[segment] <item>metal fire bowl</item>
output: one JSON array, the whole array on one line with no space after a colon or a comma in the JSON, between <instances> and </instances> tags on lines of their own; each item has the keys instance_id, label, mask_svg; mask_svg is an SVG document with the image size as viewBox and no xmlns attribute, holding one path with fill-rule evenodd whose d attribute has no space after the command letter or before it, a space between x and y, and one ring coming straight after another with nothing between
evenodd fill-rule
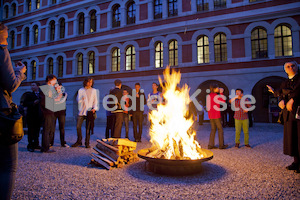
<instances>
[{"instance_id":1,"label":"metal fire bowl","mask_svg":"<svg viewBox=\"0 0 300 200\"><path fill-rule=\"evenodd\" d=\"M176 176L189 175L199 173L201 170L201 163L207 161L211 160L213 157L213 152L210 151L206 149L202 149L206 154L207 156L201 159L193 160L184 160L166 159L162 159L150 157L146 156L146 153L149 153L148 149L143 149L139 151L138 152L138 156L143 159L147 161L145 165L146 170L149 171L159 174Z\"/></svg>"}]
</instances>

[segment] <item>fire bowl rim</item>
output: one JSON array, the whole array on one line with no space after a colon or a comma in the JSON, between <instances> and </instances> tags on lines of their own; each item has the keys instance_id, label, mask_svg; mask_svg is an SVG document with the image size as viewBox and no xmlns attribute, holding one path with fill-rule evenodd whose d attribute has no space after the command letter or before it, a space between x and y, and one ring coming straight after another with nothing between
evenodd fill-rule
<instances>
[{"instance_id":1,"label":"fire bowl rim","mask_svg":"<svg viewBox=\"0 0 300 200\"><path fill-rule=\"evenodd\" d=\"M149 148L145 148L138 151L138 153L137 153L139 157L149 162L160 164L173 165L189 165L200 164L203 162L211 160L213 157L213 152L209 150L205 149L201 149L208 155L205 157L200 159L192 160L183 160L169 159L165 159L149 157L145 155Z\"/></svg>"}]
</instances>

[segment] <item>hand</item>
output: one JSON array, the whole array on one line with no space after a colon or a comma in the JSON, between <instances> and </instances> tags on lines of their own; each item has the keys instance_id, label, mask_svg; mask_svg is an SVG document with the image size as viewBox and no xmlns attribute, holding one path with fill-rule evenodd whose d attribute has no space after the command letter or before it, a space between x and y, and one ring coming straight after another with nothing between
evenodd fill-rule
<instances>
[{"instance_id":1,"label":"hand","mask_svg":"<svg viewBox=\"0 0 300 200\"><path fill-rule=\"evenodd\" d=\"M94 113L97 111L94 109L90 110Z\"/></svg>"},{"instance_id":2,"label":"hand","mask_svg":"<svg viewBox=\"0 0 300 200\"><path fill-rule=\"evenodd\" d=\"M139 93L136 93L136 97L139 97Z\"/></svg>"},{"instance_id":3,"label":"hand","mask_svg":"<svg viewBox=\"0 0 300 200\"><path fill-rule=\"evenodd\" d=\"M285 107L284 100L281 100L278 105L281 109L284 109Z\"/></svg>"},{"instance_id":4,"label":"hand","mask_svg":"<svg viewBox=\"0 0 300 200\"><path fill-rule=\"evenodd\" d=\"M287 102L286 107L288 111L292 111L292 109L294 101L295 100L291 99Z\"/></svg>"},{"instance_id":5,"label":"hand","mask_svg":"<svg viewBox=\"0 0 300 200\"><path fill-rule=\"evenodd\" d=\"M268 89L268 91L274 94L274 90L271 86L267 85L266 86Z\"/></svg>"},{"instance_id":6,"label":"hand","mask_svg":"<svg viewBox=\"0 0 300 200\"><path fill-rule=\"evenodd\" d=\"M219 92L222 94L224 92L224 88L219 88Z\"/></svg>"},{"instance_id":7,"label":"hand","mask_svg":"<svg viewBox=\"0 0 300 200\"><path fill-rule=\"evenodd\" d=\"M25 73L27 69L25 65L21 62L19 61L16 65L16 69L20 71L20 72L24 74Z\"/></svg>"}]
</instances>

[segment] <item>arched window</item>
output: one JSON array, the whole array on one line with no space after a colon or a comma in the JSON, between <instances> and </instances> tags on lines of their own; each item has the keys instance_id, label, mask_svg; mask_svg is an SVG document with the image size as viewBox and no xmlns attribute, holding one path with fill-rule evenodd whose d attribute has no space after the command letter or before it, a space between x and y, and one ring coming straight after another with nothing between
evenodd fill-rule
<instances>
[{"instance_id":1,"label":"arched window","mask_svg":"<svg viewBox=\"0 0 300 200\"><path fill-rule=\"evenodd\" d=\"M90 12L90 32L92 33L96 31L96 23L97 25L96 18L96 11L94 10Z\"/></svg>"},{"instance_id":2,"label":"arched window","mask_svg":"<svg viewBox=\"0 0 300 200\"><path fill-rule=\"evenodd\" d=\"M112 22L112 27L120 27L121 18L120 5L115 5L113 9L113 14L112 19L113 17Z\"/></svg>"},{"instance_id":3,"label":"arched window","mask_svg":"<svg viewBox=\"0 0 300 200\"><path fill-rule=\"evenodd\" d=\"M80 13L78 17L78 34L80 35L84 34L84 14L82 13Z\"/></svg>"},{"instance_id":4,"label":"arched window","mask_svg":"<svg viewBox=\"0 0 300 200\"><path fill-rule=\"evenodd\" d=\"M173 16L177 16L178 14L178 9L177 0L168 0L168 15L169 17Z\"/></svg>"},{"instance_id":5,"label":"arched window","mask_svg":"<svg viewBox=\"0 0 300 200\"><path fill-rule=\"evenodd\" d=\"M33 34L34 32L33 36L33 40L34 44L37 44L38 42L38 36L39 34L38 27L36 24L33 28Z\"/></svg>"},{"instance_id":6,"label":"arched window","mask_svg":"<svg viewBox=\"0 0 300 200\"><path fill-rule=\"evenodd\" d=\"M219 33L215 35L214 40L214 48L215 58L215 62L218 62L227 61L227 46L226 35L223 33Z\"/></svg>"},{"instance_id":7,"label":"arched window","mask_svg":"<svg viewBox=\"0 0 300 200\"><path fill-rule=\"evenodd\" d=\"M77 75L82 75L83 73L83 54L82 53L78 53L77 56Z\"/></svg>"},{"instance_id":8,"label":"arched window","mask_svg":"<svg viewBox=\"0 0 300 200\"><path fill-rule=\"evenodd\" d=\"M226 0L214 0L214 7L215 9L226 8Z\"/></svg>"},{"instance_id":9,"label":"arched window","mask_svg":"<svg viewBox=\"0 0 300 200\"><path fill-rule=\"evenodd\" d=\"M53 74L53 70L54 72L53 67L53 58L49 58L47 62L48 66L48 74Z\"/></svg>"},{"instance_id":10,"label":"arched window","mask_svg":"<svg viewBox=\"0 0 300 200\"><path fill-rule=\"evenodd\" d=\"M178 66L178 44L176 40L171 40L169 43L169 65L172 66Z\"/></svg>"},{"instance_id":11,"label":"arched window","mask_svg":"<svg viewBox=\"0 0 300 200\"><path fill-rule=\"evenodd\" d=\"M12 31L10 33L10 40L11 38L10 45L10 46L12 50L15 46L15 33L16 32Z\"/></svg>"},{"instance_id":12,"label":"arched window","mask_svg":"<svg viewBox=\"0 0 300 200\"><path fill-rule=\"evenodd\" d=\"M156 43L155 48L155 66L156 68L160 68L163 67L163 43L159 41L159 42Z\"/></svg>"},{"instance_id":13,"label":"arched window","mask_svg":"<svg viewBox=\"0 0 300 200\"><path fill-rule=\"evenodd\" d=\"M58 77L63 77L63 58L64 57L60 56L57 58L58 64Z\"/></svg>"},{"instance_id":14,"label":"arched window","mask_svg":"<svg viewBox=\"0 0 300 200\"><path fill-rule=\"evenodd\" d=\"M40 7L40 0L36 0L36 9L39 9Z\"/></svg>"},{"instance_id":15,"label":"arched window","mask_svg":"<svg viewBox=\"0 0 300 200\"><path fill-rule=\"evenodd\" d=\"M284 25L279 25L279 26L275 28L274 36L275 44L275 55L276 57L281 56L291 56L293 55L292 46L292 33L290 28Z\"/></svg>"},{"instance_id":16,"label":"arched window","mask_svg":"<svg viewBox=\"0 0 300 200\"><path fill-rule=\"evenodd\" d=\"M31 63L31 67L32 71L31 70L32 74L31 73L32 76L32 80L35 80L36 78L36 61L33 60Z\"/></svg>"},{"instance_id":17,"label":"arched window","mask_svg":"<svg viewBox=\"0 0 300 200\"><path fill-rule=\"evenodd\" d=\"M30 36L29 32L29 28L27 28L29 27L25 28L24 32L25 46L29 46L29 40Z\"/></svg>"},{"instance_id":18,"label":"arched window","mask_svg":"<svg viewBox=\"0 0 300 200\"><path fill-rule=\"evenodd\" d=\"M251 34L251 39L252 57L253 59L260 58L267 58L268 56L268 52L267 37L267 33L265 29L261 28L257 28L253 30Z\"/></svg>"},{"instance_id":19,"label":"arched window","mask_svg":"<svg viewBox=\"0 0 300 200\"><path fill-rule=\"evenodd\" d=\"M4 8L4 17L7 18L9 17L9 8L7 4Z\"/></svg>"},{"instance_id":20,"label":"arched window","mask_svg":"<svg viewBox=\"0 0 300 200\"><path fill-rule=\"evenodd\" d=\"M205 63L209 63L209 41L207 36L200 36L197 42L197 52L198 64Z\"/></svg>"},{"instance_id":21,"label":"arched window","mask_svg":"<svg viewBox=\"0 0 300 200\"><path fill-rule=\"evenodd\" d=\"M49 37L50 41L56 40L55 39L55 21L52 20L50 23L50 34L49 32L50 39Z\"/></svg>"},{"instance_id":22,"label":"arched window","mask_svg":"<svg viewBox=\"0 0 300 200\"><path fill-rule=\"evenodd\" d=\"M135 48L134 46L129 46L126 50L126 70L134 70L135 68L136 55Z\"/></svg>"},{"instance_id":23,"label":"arched window","mask_svg":"<svg viewBox=\"0 0 300 200\"><path fill-rule=\"evenodd\" d=\"M63 18L61 18L59 22L60 31L59 29L60 36L60 40L61 39L65 38L65 19Z\"/></svg>"},{"instance_id":24,"label":"arched window","mask_svg":"<svg viewBox=\"0 0 300 200\"><path fill-rule=\"evenodd\" d=\"M115 48L114 50L113 48L112 55L112 64L111 69L113 72L118 71L120 71L120 50L119 48Z\"/></svg>"},{"instance_id":25,"label":"arched window","mask_svg":"<svg viewBox=\"0 0 300 200\"><path fill-rule=\"evenodd\" d=\"M154 0L154 19L158 19L162 18L162 0Z\"/></svg>"},{"instance_id":26,"label":"arched window","mask_svg":"<svg viewBox=\"0 0 300 200\"><path fill-rule=\"evenodd\" d=\"M27 10L29 13L31 10L32 3L31 0L27 0L26 2Z\"/></svg>"},{"instance_id":27,"label":"arched window","mask_svg":"<svg viewBox=\"0 0 300 200\"><path fill-rule=\"evenodd\" d=\"M14 2L12 5L11 11L12 9L12 16L16 16L17 11L16 10L16 4Z\"/></svg>"},{"instance_id":28,"label":"arched window","mask_svg":"<svg viewBox=\"0 0 300 200\"><path fill-rule=\"evenodd\" d=\"M210 10L209 9L209 5L208 0L196 0L197 11L199 12L204 11Z\"/></svg>"},{"instance_id":29,"label":"arched window","mask_svg":"<svg viewBox=\"0 0 300 200\"><path fill-rule=\"evenodd\" d=\"M135 23L136 15L136 11L135 2L132 2L128 4L127 9L127 24L133 24Z\"/></svg>"},{"instance_id":30,"label":"arched window","mask_svg":"<svg viewBox=\"0 0 300 200\"><path fill-rule=\"evenodd\" d=\"M91 53L90 51L88 55L89 59L88 72L90 74L94 74L95 72L95 52L91 51Z\"/></svg>"}]
</instances>

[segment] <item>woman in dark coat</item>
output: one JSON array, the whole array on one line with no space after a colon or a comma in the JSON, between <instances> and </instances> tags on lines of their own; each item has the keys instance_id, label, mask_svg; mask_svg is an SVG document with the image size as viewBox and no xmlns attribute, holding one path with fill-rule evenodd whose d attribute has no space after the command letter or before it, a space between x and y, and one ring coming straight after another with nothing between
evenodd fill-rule
<instances>
[{"instance_id":1,"label":"woman in dark coat","mask_svg":"<svg viewBox=\"0 0 300 200\"><path fill-rule=\"evenodd\" d=\"M284 81L281 85L279 90L275 91L269 85L268 87L270 92L274 93L274 96L279 97L279 106L283 112L284 129L283 148L283 154L291 156L294 158L294 162L290 165L286 167L289 170L295 170L295 172L300 173L299 167L300 165L300 156L299 158L300 152L300 119L296 119L296 114L297 110L300 105L299 100L300 102L300 76L297 62L288 62L284 64L284 69L288 76L288 79Z\"/></svg>"}]
</instances>

